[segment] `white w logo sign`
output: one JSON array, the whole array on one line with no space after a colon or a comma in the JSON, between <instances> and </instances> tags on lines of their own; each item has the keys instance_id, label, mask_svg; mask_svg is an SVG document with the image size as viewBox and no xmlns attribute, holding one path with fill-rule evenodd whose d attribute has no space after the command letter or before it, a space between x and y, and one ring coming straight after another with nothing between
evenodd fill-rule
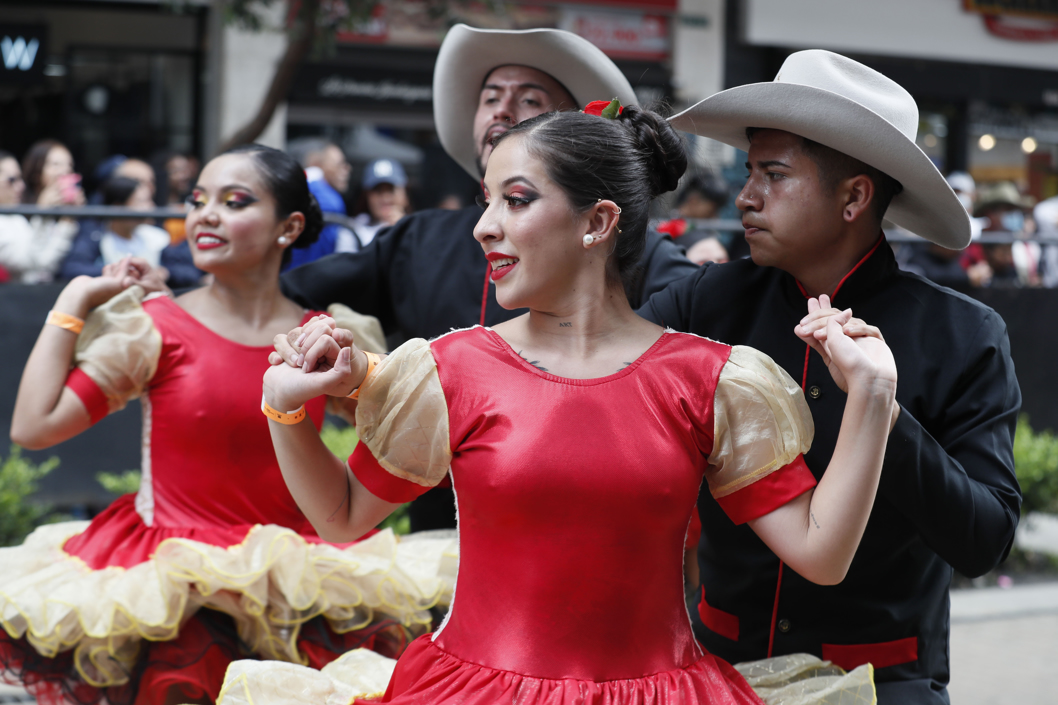
<instances>
[{"instance_id":1,"label":"white w logo sign","mask_svg":"<svg viewBox=\"0 0 1058 705\"><path fill-rule=\"evenodd\" d=\"M0 43L0 49L5 67L10 70L18 68L23 71L27 71L33 66L39 46L39 39L33 38L27 43L21 35L13 41L9 36L4 36Z\"/></svg>"}]
</instances>

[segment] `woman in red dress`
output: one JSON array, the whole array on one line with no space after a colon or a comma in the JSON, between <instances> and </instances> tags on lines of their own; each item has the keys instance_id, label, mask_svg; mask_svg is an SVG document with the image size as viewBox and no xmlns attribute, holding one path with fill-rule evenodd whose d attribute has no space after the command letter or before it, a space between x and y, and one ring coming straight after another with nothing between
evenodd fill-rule
<instances>
[{"instance_id":1,"label":"woman in red dress","mask_svg":"<svg viewBox=\"0 0 1058 705\"><path fill-rule=\"evenodd\" d=\"M634 315L620 281L640 255L652 197L674 188L687 163L681 138L656 114L630 107L612 119L581 113L552 113L519 124L497 140L484 180L488 203L474 234L486 252L500 305L530 312L500 326L456 331L432 341L411 340L379 363L358 349L352 336L325 318L278 341L274 364L263 379L271 432L282 472L296 501L324 538L348 541L449 474L458 499L460 562L453 607L437 632L414 641L397 663L383 701L405 704L560 704L761 703L738 671L700 648L693 636L682 592L683 541L696 501L720 503L733 522L746 524L793 569L817 583L839 583L851 562L873 503L887 436L895 417L896 368L887 346L876 336L848 338L842 329L850 314L827 311L816 314L834 372L849 391L843 426L829 469L818 485L801 458L812 440L812 419L797 383L760 352L665 330ZM312 425L298 421L301 405L321 392L342 397L356 388L359 445L347 465L326 450Z\"/></svg>"},{"instance_id":2,"label":"woman in red dress","mask_svg":"<svg viewBox=\"0 0 1058 705\"><path fill-rule=\"evenodd\" d=\"M406 555L388 530L348 547L322 543L284 486L260 408L260 383L275 334L301 324L312 316L280 293L278 274L292 247L311 245L324 223L299 166L283 152L254 145L218 156L205 167L192 194L186 223L196 266L213 276L211 284L174 298L145 291L162 288L144 266L126 260L97 278L77 277L62 291L27 363L18 394L11 434L18 444L35 450L63 442L138 397L143 407L143 478L138 494L122 496L92 521L42 526L21 546L0 550L0 665L41 699L148 703L209 702L217 697L228 662L251 655L321 666L354 645L372 645L382 617L407 626L430 622L426 610L441 596L441 582L429 576L420 556ZM307 403L314 430L323 422L324 398L314 398Z\"/></svg>"}]
</instances>

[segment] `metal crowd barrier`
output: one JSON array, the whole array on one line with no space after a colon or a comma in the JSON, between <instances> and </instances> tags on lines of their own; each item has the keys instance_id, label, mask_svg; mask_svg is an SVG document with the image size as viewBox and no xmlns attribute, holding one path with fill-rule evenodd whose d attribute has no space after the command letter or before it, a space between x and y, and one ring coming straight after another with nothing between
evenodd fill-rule
<instances>
[{"instance_id":1,"label":"metal crowd barrier","mask_svg":"<svg viewBox=\"0 0 1058 705\"><path fill-rule=\"evenodd\" d=\"M92 218L101 220L123 218L166 220L186 217L185 209L161 208L147 211L133 210L119 206L107 206L93 205L43 208L33 205L22 205L8 206L0 205L0 214L19 214L27 217L36 216L83 219ZM1008 231L989 231L974 241L984 244L1003 244L1017 241L1047 244L1058 244L1058 238L1035 235L1030 236ZM721 232L735 232L744 230L740 220L733 219L687 219L688 224L699 230L711 230ZM905 243L924 242L921 238L909 232L901 230L884 230L888 241L892 243ZM324 212L323 216L325 223L341 225L352 229L353 219L340 214ZM662 221L651 221L651 227L655 226Z\"/></svg>"}]
</instances>

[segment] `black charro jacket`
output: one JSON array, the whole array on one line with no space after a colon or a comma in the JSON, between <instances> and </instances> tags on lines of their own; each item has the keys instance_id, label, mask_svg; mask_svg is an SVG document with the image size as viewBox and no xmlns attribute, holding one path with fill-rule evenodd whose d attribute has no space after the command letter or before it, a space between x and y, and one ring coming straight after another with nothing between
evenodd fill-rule
<instances>
[{"instance_id":1,"label":"black charro jacket","mask_svg":"<svg viewBox=\"0 0 1058 705\"><path fill-rule=\"evenodd\" d=\"M1003 560L1011 547L1019 517L1021 497L1014 471L1012 444L1021 397L1010 356L1005 324L995 312L974 300L899 269L884 238L839 286L832 303L879 327L895 357L899 375L897 398L902 410L888 442L878 494L863 539L845 580L837 586L815 586L784 565L780 578L780 562L747 525L735 526L705 490L698 503L703 529L698 553L705 598L693 618L697 636L709 651L732 662L765 658L773 639L773 655L808 652L848 667L873 661L880 704L947 703L949 614L948 591L953 567L969 577L983 574ZM657 323L727 343L753 346L770 356L804 387L815 424L815 439L805 461L817 479L824 474L835 445L846 400L820 359L792 331L807 311L806 299L792 275L742 260L709 267L653 296L638 313Z\"/></svg>"},{"instance_id":2,"label":"black charro jacket","mask_svg":"<svg viewBox=\"0 0 1058 705\"><path fill-rule=\"evenodd\" d=\"M485 285L488 263L472 232L483 211L476 204L457 211L431 210L416 212L380 233L360 252L335 254L293 269L281 276L282 292L302 305L322 311L332 303L342 303L359 312L378 317L391 343L413 337L432 338L454 329L480 324L494 325L525 312L501 308L496 300L494 287ZM642 272L635 284L625 288L633 307L674 281L694 273L697 269L670 238L652 231L647 234L647 246L640 264Z\"/></svg>"}]
</instances>

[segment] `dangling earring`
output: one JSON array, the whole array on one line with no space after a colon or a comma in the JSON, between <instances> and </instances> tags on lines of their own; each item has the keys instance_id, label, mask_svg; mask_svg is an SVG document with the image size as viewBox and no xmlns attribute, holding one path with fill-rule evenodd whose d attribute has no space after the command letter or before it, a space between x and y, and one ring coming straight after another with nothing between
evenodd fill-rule
<instances>
[{"instance_id":1,"label":"dangling earring","mask_svg":"<svg viewBox=\"0 0 1058 705\"><path fill-rule=\"evenodd\" d=\"M589 234L585 234L582 239L584 246L587 247L591 246L593 243L595 238Z\"/></svg>"},{"instance_id":2,"label":"dangling earring","mask_svg":"<svg viewBox=\"0 0 1058 705\"><path fill-rule=\"evenodd\" d=\"M285 245L289 242L286 236L280 236L277 241L279 245Z\"/></svg>"}]
</instances>

